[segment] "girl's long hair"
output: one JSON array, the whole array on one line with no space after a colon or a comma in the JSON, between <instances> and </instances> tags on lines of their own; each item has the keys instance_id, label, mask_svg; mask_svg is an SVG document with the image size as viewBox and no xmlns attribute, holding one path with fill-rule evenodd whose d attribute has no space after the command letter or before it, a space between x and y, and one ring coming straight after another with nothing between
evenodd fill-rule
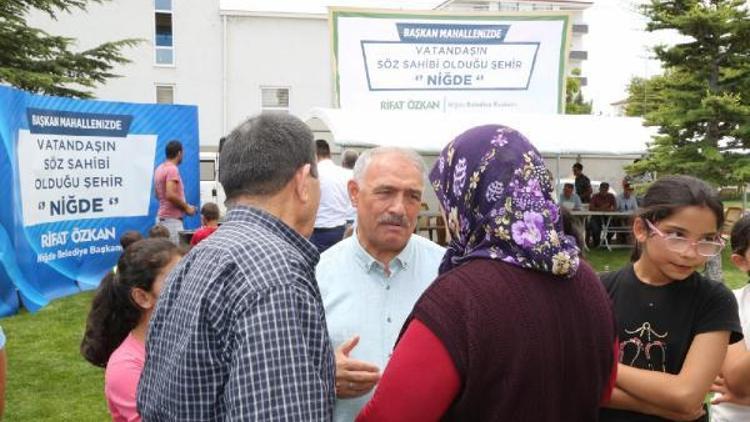
<instances>
[{"instance_id":1,"label":"girl's long hair","mask_svg":"<svg viewBox=\"0 0 750 422\"><path fill-rule=\"evenodd\" d=\"M154 282L160 272L179 252L178 248L169 240L161 238L152 238L138 241L130 245L119 258L116 272L109 272L101 282L94 298L87 320L85 333L80 347L81 355L95 366L105 367L110 356L138 323L144 311L133 301L131 293L132 289L137 287L147 291L151 290Z\"/></svg>"},{"instance_id":2,"label":"girl's long hair","mask_svg":"<svg viewBox=\"0 0 750 422\"><path fill-rule=\"evenodd\" d=\"M636 214L636 219L647 220L654 224L659 221L667 218L688 206L705 206L716 216L717 229L722 227L724 219L723 205L715 189L702 180L691 176L680 175L678 176L667 176L659 179L652 184L646 192L641 205ZM642 250L636 241L636 245L631 256L631 262L639 260Z\"/></svg>"}]
</instances>

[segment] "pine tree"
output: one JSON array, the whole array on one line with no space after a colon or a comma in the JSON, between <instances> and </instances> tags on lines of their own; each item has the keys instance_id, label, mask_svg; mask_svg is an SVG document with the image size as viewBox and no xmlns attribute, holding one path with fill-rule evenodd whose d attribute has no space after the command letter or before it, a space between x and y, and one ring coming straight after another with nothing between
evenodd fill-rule
<instances>
[{"instance_id":1,"label":"pine tree","mask_svg":"<svg viewBox=\"0 0 750 422\"><path fill-rule=\"evenodd\" d=\"M662 91L665 82L666 76L658 75L647 79L639 77L633 77L627 87L628 96L625 108L625 115L630 117L639 116L644 116L648 113L657 109L662 101Z\"/></svg>"},{"instance_id":2,"label":"pine tree","mask_svg":"<svg viewBox=\"0 0 750 422\"><path fill-rule=\"evenodd\" d=\"M750 147L750 21L744 0L653 0L642 9L648 19L647 31L674 29L688 40L670 47L660 46L653 50L666 71L660 82L662 86L653 110L647 110L645 116L647 124L659 126L659 134L654 140L647 157L628 169L632 172L655 171L659 174L689 174L698 176L719 185L744 184L750 174L750 158L739 150Z\"/></svg>"},{"instance_id":3,"label":"pine tree","mask_svg":"<svg viewBox=\"0 0 750 422\"><path fill-rule=\"evenodd\" d=\"M25 16L33 9L42 11L54 19L61 12L69 13L75 10L85 11L88 0L0 0L0 83L12 85L31 92L70 97L92 98L91 92L86 90L104 82L107 78L116 77L111 71L115 64L121 64L129 62L121 53L121 48L134 45L139 41L130 39L104 43L96 47L80 52L73 51L74 39L49 34L39 29L28 26ZM102 0L92 0L100 4Z\"/></svg>"}]
</instances>

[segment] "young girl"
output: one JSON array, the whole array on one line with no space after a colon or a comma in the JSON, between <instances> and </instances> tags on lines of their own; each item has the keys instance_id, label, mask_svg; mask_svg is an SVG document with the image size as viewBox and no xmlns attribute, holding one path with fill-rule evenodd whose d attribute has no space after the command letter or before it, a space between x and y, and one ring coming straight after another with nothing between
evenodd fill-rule
<instances>
[{"instance_id":1,"label":"young girl","mask_svg":"<svg viewBox=\"0 0 750 422\"><path fill-rule=\"evenodd\" d=\"M720 253L723 245L718 233L723 221L723 207L714 190L703 181L690 176L675 176L658 179L647 191L633 225L633 233L637 242L633 264L603 276L602 280L614 304L620 342L620 352L616 386L610 401L600 413L600 421L619 421L708 420L702 403L720 369L729 344L739 341L742 337L735 300L730 290L720 283L705 278L694 270L704 265L707 259Z\"/></svg>"},{"instance_id":2,"label":"young girl","mask_svg":"<svg viewBox=\"0 0 750 422\"><path fill-rule=\"evenodd\" d=\"M95 366L105 367L105 395L114 421L140 421L136 406L136 390L145 359L144 343L150 317L167 275L180 259L179 249L167 239L156 238L137 241L128 247L119 259L116 272L109 273L103 280L93 300L81 348L82 355Z\"/></svg>"}]
</instances>

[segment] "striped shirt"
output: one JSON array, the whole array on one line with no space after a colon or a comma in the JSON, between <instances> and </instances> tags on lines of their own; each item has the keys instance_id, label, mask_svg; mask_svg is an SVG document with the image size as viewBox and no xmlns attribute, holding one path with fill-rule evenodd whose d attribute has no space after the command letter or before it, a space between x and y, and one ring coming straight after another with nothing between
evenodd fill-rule
<instances>
[{"instance_id":1,"label":"striped shirt","mask_svg":"<svg viewBox=\"0 0 750 422\"><path fill-rule=\"evenodd\" d=\"M138 409L144 421L292 420L331 421L335 397L333 352L327 332L323 306L313 272L319 256L314 246L284 223L267 213L254 208L236 207L229 212L223 225L211 236L192 249L170 274L150 323L146 362L138 391Z\"/></svg>"}]
</instances>

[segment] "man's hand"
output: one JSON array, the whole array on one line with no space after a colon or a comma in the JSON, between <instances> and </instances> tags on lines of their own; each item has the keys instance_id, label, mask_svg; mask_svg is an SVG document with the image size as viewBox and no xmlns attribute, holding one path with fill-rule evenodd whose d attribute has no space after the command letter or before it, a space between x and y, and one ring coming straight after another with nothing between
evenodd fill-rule
<instances>
[{"instance_id":1,"label":"man's hand","mask_svg":"<svg viewBox=\"0 0 750 422\"><path fill-rule=\"evenodd\" d=\"M350 358L349 354L359 342L359 336L354 336L337 347L335 352L336 370L336 393L338 398L353 398L361 396L369 392L376 385L380 378L380 371L378 367L372 364Z\"/></svg>"},{"instance_id":2,"label":"man's hand","mask_svg":"<svg viewBox=\"0 0 750 422\"><path fill-rule=\"evenodd\" d=\"M192 216L195 214L196 210L197 209L193 206L189 204L187 204L185 211L186 214L190 216Z\"/></svg>"},{"instance_id":3,"label":"man's hand","mask_svg":"<svg viewBox=\"0 0 750 422\"><path fill-rule=\"evenodd\" d=\"M720 374L714 381L713 385L711 386L710 391L721 394L719 395L715 395L711 402L712 405L724 403L730 403L748 406L750 406L750 397L741 397L736 395L729 390L723 378Z\"/></svg>"}]
</instances>

